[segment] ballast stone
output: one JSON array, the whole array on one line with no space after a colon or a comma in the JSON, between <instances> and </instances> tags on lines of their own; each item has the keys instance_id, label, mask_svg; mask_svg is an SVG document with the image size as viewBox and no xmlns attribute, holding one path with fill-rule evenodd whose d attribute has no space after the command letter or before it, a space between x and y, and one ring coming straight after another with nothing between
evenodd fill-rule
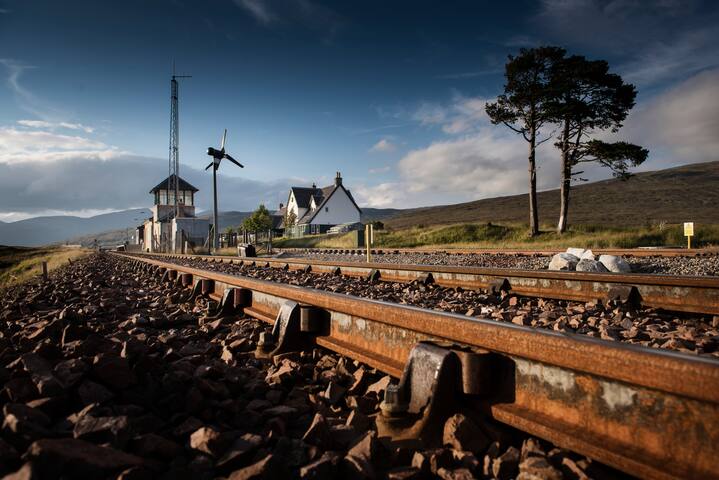
<instances>
[{"instance_id":1,"label":"ballast stone","mask_svg":"<svg viewBox=\"0 0 719 480\"><path fill-rule=\"evenodd\" d=\"M575 255L568 253L559 253L554 255L549 265L548 270L574 270L576 266L579 261L579 257Z\"/></svg>"},{"instance_id":2,"label":"ballast stone","mask_svg":"<svg viewBox=\"0 0 719 480\"><path fill-rule=\"evenodd\" d=\"M581 272L604 273L609 271L607 269L601 262L591 259L582 258L576 265L576 271Z\"/></svg>"},{"instance_id":3,"label":"ballast stone","mask_svg":"<svg viewBox=\"0 0 719 480\"><path fill-rule=\"evenodd\" d=\"M630 273L632 270L630 264L625 260L622 257L610 255L601 255L598 260L606 267L609 272L620 273Z\"/></svg>"}]
</instances>

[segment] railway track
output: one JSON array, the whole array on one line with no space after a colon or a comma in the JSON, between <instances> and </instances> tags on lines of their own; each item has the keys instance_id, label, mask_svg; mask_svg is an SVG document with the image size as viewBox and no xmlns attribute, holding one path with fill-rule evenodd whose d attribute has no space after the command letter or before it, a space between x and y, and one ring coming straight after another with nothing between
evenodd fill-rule
<instances>
[{"instance_id":1,"label":"railway track","mask_svg":"<svg viewBox=\"0 0 719 480\"><path fill-rule=\"evenodd\" d=\"M135 269L150 271L171 282L218 301L223 312L244 314L273 324L273 335L264 342L268 356L318 345L363 362L400 379L398 386L387 389L382 415L377 420L379 433L399 441L431 437L452 411L467 410L553 442L634 475L649 478L719 478L715 464L719 448L719 362L707 359L486 320L220 273L164 261L172 258L118 255L133 263ZM617 276L604 275L576 280L576 274L554 273L547 280L532 274L538 272L516 272L517 277L493 276L491 272L453 272L434 281L469 282L476 286L498 286L496 279L509 281L513 292L519 287L535 293L519 279L527 279L528 285L569 285L580 281L601 284L617 283ZM651 285L648 279L635 275L630 286L648 294L650 290L675 291L673 303L681 306L681 297L692 298L692 290L710 288L698 279L683 279L683 285ZM343 274L366 275L373 266L331 265L280 260L282 268L340 268ZM411 280L405 276L435 274L420 267L398 271L382 264L381 277Z\"/></svg>"},{"instance_id":2,"label":"railway track","mask_svg":"<svg viewBox=\"0 0 719 480\"><path fill-rule=\"evenodd\" d=\"M484 289L504 290L521 296L559 299L586 302L600 300L619 299L644 306L675 311L719 315L719 277L649 275L645 274L628 274L569 272L514 269L498 269L433 265L413 265L378 263L338 262L304 259L273 259L267 258L249 259L196 255L173 255L153 254L158 259L200 259L204 261L240 264L309 271L317 273L331 273L357 277L369 277L396 282L434 282L443 286L477 290Z\"/></svg>"},{"instance_id":3,"label":"railway track","mask_svg":"<svg viewBox=\"0 0 719 480\"><path fill-rule=\"evenodd\" d=\"M527 256L536 255L549 256L566 251L562 249L536 249L530 250L522 249L456 248L437 248L420 247L416 248L380 248L372 249L373 254L431 254L442 253L459 255L464 254L492 254L523 255ZM635 257L657 256L664 257L689 257L719 255L719 247L711 247L694 249L648 247L644 248L615 249L609 248L591 249L597 254L602 254ZM314 248L278 248L276 251L292 253L311 253L350 254L362 254L366 251L362 249Z\"/></svg>"}]
</instances>

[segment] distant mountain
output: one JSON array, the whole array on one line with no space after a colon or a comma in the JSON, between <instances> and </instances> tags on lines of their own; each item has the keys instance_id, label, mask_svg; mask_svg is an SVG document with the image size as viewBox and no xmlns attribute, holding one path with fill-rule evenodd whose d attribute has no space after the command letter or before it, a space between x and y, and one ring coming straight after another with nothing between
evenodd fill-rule
<instances>
[{"instance_id":1,"label":"distant mountain","mask_svg":"<svg viewBox=\"0 0 719 480\"><path fill-rule=\"evenodd\" d=\"M228 227L236 228L242 224L245 218L249 217L253 212L229 211L224 212L220 211L218 214L219 231L222 232ZM204 211L197 214L198 218L204 218L209 219L212 224L212 212L206 212Z\"/></svg>"},{"instance_id":2,"label":"distant mountain","mask_svg":"<svg viewBox=\"0 0 719 480\"><path fill-rule=\"evenodd\" d=\"M405 212L410 211L401 209L387 208L383 209L379 208L361 207L362 212L361 219L363 222L383 220Z\"/></svg>"},{"instance_id":3,"label":"distant mountain","mask_svg":"<svg viewBox=\"0 0 719 480\"><path fill-rule=\"evenodd\" d=\"M71 216L51 216L37 217L14 222L0 222L0 244L4 245L27 246L36 246L57 243L62 243L71 238L86 235L98 234L103 232L134 227L151 214L149 209L132 209L123 211L104 214L86 218Z\"/></svg>"},{"instance_id":4,"label":"distant mountain","mask_svg":"<svg viewBox=\"0 0 719 480\"><path fill-rule=\"evenodd\" d=\"M626 181L612 179L573 186L571 191L569 217L569 224L616 226L642 225L661 222L678 223L689 221L707 224L719 224L719 161L686 165L662 170L638 173ZM483 199L459 204L419 208L405 211L384 221L389 228L401 229L419 225L423 226L472 222L497 222L528 223L528 194ZM558 221L559 209L559 190L538 192L540 223L553 225Z\"/></svg>"}]
</instances>

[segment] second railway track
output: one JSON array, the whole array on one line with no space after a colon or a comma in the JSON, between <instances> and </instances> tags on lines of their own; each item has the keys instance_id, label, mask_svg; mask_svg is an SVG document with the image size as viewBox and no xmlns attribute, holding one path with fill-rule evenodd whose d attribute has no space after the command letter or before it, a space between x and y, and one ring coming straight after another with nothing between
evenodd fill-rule
<instances>
[{"instance_id":1,"label":"second railway track","mask_svg":"<svg viewBox=\"0 0 719 480\"><path fill-rule=\"evenodd\" d=\"M357 277L367 277L396 282L434 282L445 287L459 287L467 289L489 289L502 290L522 296L568 300L586 302L601 300L619 299L650 307L673 311L719 315L719 277L567 272L540 270L506 269L436 265L414 265L379 263L345 262L285 258L281 259L264 258L248 259L199 255L172 255L154 254L155 258L168 260L197 259L207 262L259 266L345 275Z\"/></svg>"}]
</instances>

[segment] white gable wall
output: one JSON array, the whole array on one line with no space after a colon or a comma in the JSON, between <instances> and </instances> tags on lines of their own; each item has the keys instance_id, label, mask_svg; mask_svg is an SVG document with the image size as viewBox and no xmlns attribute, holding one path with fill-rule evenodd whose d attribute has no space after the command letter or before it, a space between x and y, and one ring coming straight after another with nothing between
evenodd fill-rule
<instances>
[{"instance_id":1,"label":"white gable wall","mask_svg":"<svg viewBox=\"0 0 719 480\"><path fill-rule=\"evenodd\" d=\"M311 222L314 225L335 225L349 223L355 223L360 222L360 213L355 206L346 193L343 188L339 188L330 196L329 200L322 205L321 209L315 216Z\"/></svg>"},{"instance_id":2,"label":"white gable wall","mask_svg":"<svg viewBox=\"0 0 719 480\"><path fill-rule=\"evenodd\" d=\"M299 220L304 215L308 208L299 208L297 202L293 193L291 192L288 199L287 208L287 213L295 212L296 220Z\"/></svg>"}]
</instances>

